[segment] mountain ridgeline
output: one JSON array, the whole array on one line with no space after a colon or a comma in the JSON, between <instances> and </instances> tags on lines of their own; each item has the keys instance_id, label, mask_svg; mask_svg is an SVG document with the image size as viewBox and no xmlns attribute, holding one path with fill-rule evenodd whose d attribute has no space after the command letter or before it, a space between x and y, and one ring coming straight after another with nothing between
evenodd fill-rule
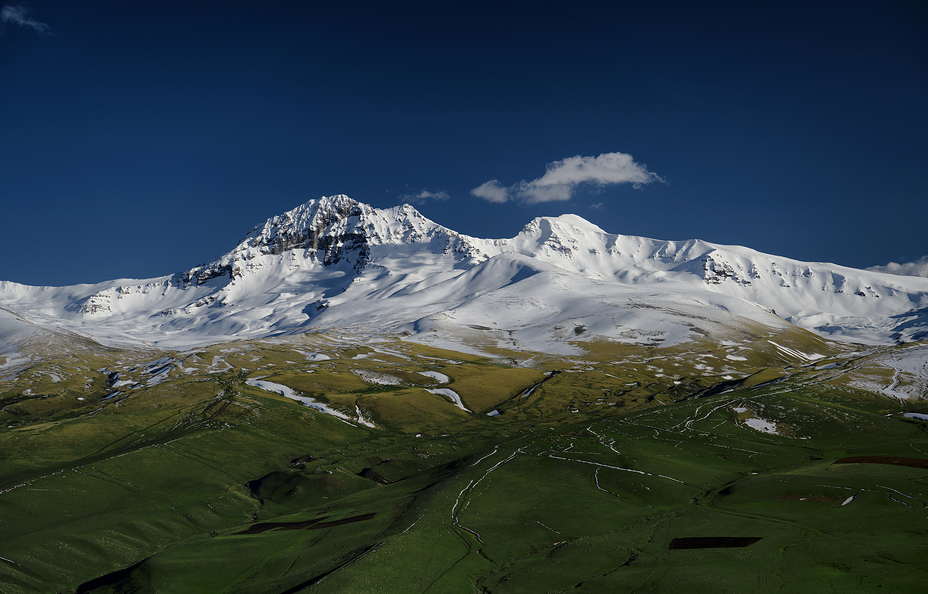
<instances>
[{"instance_id":1,"label":"mountain ridgeline","mask_svg":"<svg viewBox=\"0 0 928 594\"><path fill-rule=\"evenodd\" d=\"M168 347L293 334L313 330L353 330L466 342L479 332L483 340L510 341L530 350L563 351L565 338L588 340L602 338L626 342L671 345L705 335L722 337L757 324L776 329L790 324L838 341L887 344L928 339L928 279L876 273L821 263L808 263L764 254L744 247L715 245L701 240L665 241L608 233L576 215L534 218L515 238L492 240L469 237L430 221L409 205L380 210L341 195L311 200L254 228L227 255L184 272L160 278L59 287L32 287L9 282L0 283L0 305L40 328L89 333L104 343L136 341Z\"/></svg>"}]
</instances>

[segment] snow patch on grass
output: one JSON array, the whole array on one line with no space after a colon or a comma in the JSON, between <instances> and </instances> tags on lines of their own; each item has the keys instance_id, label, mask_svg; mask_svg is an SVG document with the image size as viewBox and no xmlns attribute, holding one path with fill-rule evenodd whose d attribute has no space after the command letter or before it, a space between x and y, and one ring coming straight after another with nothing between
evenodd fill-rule
<instances>
[{"instance_id":1,"label":"snow patch on grass","mask_svg":"<svg viewBox=\"0 0 928 594\"><path fill-rule=\"evenodd\" d=\"M425 371L423 372L418 372L422 375L435 379L441 383L450 383L450 378L446 375L436 371Z\"/></svg>"},{"instance_id":2,"label":"snow patch on grass","mask_svg":"<svg viewBox=\"0 0 928 594\"><path fill-rule=\"evenodd\" d=\"M746 420L745 423L751 428L768 434L779 435L776 424L761 418L752 417Z\"/></svg>"},{"instance_id":3,"label":"snow patch on grass","mask_svg":"<svg viewBox=\"0 0 928 594\"><path fill-rule=\"evenodd\" d=\"M206 371L211 374L214 373L219 373L227 371L233 369L233 366L226 362L223 358L218 356L214 356L212 363Z\"/></svg>"},{"instance_id":4,"label":"snow patch on grass","mask_svg":"<svg viewBox=\"0 0 928 594\"><path fill-rule=\"evenodd\" d=\"M6 354L6 360L0 367L0 371L8 369L27 363L32 360L28 357L19 355L19 353L11 352Z\"/></svg>"},{"instance_id":5,"label":"snow patch on grass","mask_svg":"<svg viewBox=\"0 0 928 594\"><path fill-rule=\"evenodd\" d=\"M399 378L388 374L379 373L367 370L357 369L352 371L366 382L379 385L402 385L403 381Z\"/></svg>"},{"instance_id":6,"label":"snow patch on grass","mask_svg":"<svg viewBox=\"0 0 928 594\"><path fill-rule=\"evenodd\" d=\"M331 360L331 357L329 355L319 352L310 352L297 350L295 351L299 353L304 356L311 361L322 361Z\"/></svg>"},{"instance_id":7,"label":"snow patch on grass","mask_svg":"<svg viewBox=\"0 0 928 594\"><path fill-rule=\"evenodd\" d=\"M782 354L795 358L809 362L812 362L824 358L825 355L815 353L807 354L792 348L783 346L773 341L769 340L767 341L774 346Z\"/></svg>"},{"instance_id":8,"label":"snow patch on grass","mask_svg":"<svg viewBox=\"0 0 928 594\"><path fill-rule=\"evenodd\" d=\"M441 395L445 396L451 399L458 408L467 412L472 412L464 406L462 401L459 395L455 392L449 389L445 388L438 388L434 389L428 389L427 391L434 394Z\"/></svg>"},{"instance_id":9,"label":"snow patch on grass","mask_svg":"<svg viewBox=\"0 0 928 594\"><path fill-rule=\"evenodd\" d=\"M347 415L324 404L316 401L314 398L303 396L288 386L255 378L250 378L246 380L246 384L267 391L276 393L288 398L299 402L320 412L334 416L346 422L355 420ZM365 422L367 426L374 426L368 422Z\"/></svg>"}]
</instances>

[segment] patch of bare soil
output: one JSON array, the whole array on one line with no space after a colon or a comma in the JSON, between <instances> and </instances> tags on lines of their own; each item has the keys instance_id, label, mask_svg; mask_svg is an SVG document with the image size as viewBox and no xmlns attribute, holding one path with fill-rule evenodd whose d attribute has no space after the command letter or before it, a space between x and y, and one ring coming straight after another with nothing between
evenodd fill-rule
<instances>
[{"instance_id":1,"label":"patch of bare soil","mask_svg":"<svg viewBox=\"0 0 928 594\"><path fill-rule=\"evenodd\" d=\"M675 538L670 542L669 549L693 549L716 548L735 548L746 547L760 540L762 537L684 537L680 538Z\"/></svg>"}]
</instances>

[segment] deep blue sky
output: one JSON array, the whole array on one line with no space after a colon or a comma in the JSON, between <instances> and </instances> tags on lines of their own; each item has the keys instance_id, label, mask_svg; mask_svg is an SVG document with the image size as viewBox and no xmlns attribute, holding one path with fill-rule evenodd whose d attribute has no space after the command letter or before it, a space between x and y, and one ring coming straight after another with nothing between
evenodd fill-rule
<instances>
[{"instance_id":1,"label":"deep blue sky","mask_svg":"<svg viewBox=\"0 0 928 594\"><path fill-rule=\"evenodd\" d=\"M0 36L0 280L58 285L126 277L145 278L184 270L229 250L252 226L312 198L341 192L380 208L396 205L406 193L446 192L451 199L417 204L423 215L461 232L482 237L512 237L533 217L574 212L612 232L666 239L700 238L809 261L825 261L858 267L914 260L928 253L928 17L919 2L574 2L556 7L535 2L386 3L267 1L249 2L13 0L5 3L48 29L6 20ZM543 176L546 164L577 155L592 156L626 152L667 183L583 187L567 202L493 204L470 194L470 190L493 178L505 186Z\"/></svg>"}]
</instances>

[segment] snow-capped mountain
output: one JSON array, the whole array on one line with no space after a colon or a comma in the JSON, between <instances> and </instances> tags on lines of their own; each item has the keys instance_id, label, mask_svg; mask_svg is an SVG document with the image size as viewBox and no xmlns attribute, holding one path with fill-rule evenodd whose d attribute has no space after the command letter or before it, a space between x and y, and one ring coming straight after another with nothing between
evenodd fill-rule
<instances>
[{"instance_id":1,"label":"snow-capped mountain","mask_svg":"<svg viewBox=\"0 0 928 594\"><path fill-rule=\"evenodd\" d=\"M570 349L567 341L602 337L626 342L669 345L700 336L799 326L831 339L876 344L928 339L928 279L884 274L819 263L807 263L764 254L744 247L715 245L701 240L663 241L608 233L576 215L535 218L512 239L488 240L466 236L428 220L409 205L380 210L340 195L312 200L253 229L233 250L216 260L170 276L64 287L34 287L0 281L0 305L36 326L73 331L109 343L141 341L174 348L237 338L259 338L318 329L460 339L479 335L506 344L555 353Z\"/></svg>"}]
</instances>

